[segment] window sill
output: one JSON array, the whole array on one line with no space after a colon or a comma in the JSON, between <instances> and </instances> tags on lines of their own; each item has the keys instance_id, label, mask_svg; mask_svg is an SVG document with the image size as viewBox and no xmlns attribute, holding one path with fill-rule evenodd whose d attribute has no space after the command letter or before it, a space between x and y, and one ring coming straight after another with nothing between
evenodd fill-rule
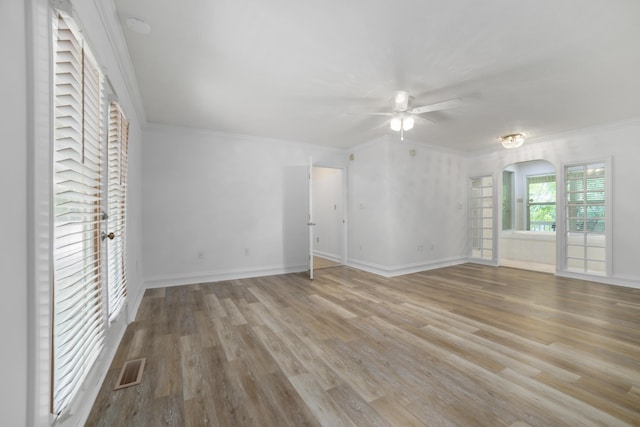
<instances>
[{"instance_id":1,"label":"window sill","mask_svg":"<svg viewBox=\"0 0 640 427\"><path fill-rule=\"evenodd\" d=\"M556 240L556 232L549 232L521 230L505 230L501 232L501 238L513 239L530 240Z\"/></svg>"}]
</instances>

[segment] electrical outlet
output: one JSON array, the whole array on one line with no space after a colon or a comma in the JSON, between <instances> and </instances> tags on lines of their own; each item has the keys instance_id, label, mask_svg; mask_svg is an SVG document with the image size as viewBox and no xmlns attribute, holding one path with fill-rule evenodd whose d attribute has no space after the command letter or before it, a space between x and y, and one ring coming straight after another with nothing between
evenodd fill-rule
<instances>
[{"instance_id":1,"label":"electrical outlet","mask_svg":"<svg viewBox=\"0 0 640 427\"><path fill-rule=\"evenodd\" d=\"M243 251L243 255L245 256L249 256L250 252L249 248L244 248Z\"/></svg>"},{"instance_id":2,"label":"electrical outlet","mask_svg":"<svg viewBox=\"0 0 640 427\"><path fill-rule=\"evenodd\" d=\"M198 251L197 255L198 259L204 259L204 252L202 251Z\"/></svg>"},{"instance_id":3,"label":"electrical outlet","mask_svg":"<svg viewBox=\"0 0 640 427\"><path fill-rule=\"evenodd\" d=\"M319 243L319 237L316 237L316 242Z\"/></svg>"},{"instance_id":4,"label":"electrical outlet","mask_svg":"<svg viewBox=\"0 0 640 427\"><path fill-rule=\"evenodd\" d=\"M424 246L422 245L418 245L417 248L417 252L423 252L424 250Z\"/></svg>"}]
</instances>

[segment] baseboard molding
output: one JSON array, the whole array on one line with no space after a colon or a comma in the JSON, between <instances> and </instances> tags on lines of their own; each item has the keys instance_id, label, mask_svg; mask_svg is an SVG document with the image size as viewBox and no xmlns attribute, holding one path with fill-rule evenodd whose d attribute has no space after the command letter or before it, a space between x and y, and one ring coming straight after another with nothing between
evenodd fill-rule
<instances>
[{"instance_id":1,"label":"baseboard molding","mask_svg":"<svg viewBox=\"0 0 640 427\"><path fill-rule=\"evenodd\" d=\"M264 266L244 269L224 270L170 275L152 276L145 279L145 288L158 288L199 283L205 283L256 277L302 272L309 269L309 265L298 265L296 266Z\"/></svg>"},{"instance_id":2,"label":"baseboard molding","mask_svg":"<svg viewBox=\"0 0 640 427\"><path fill-rule=\"evenodd\" d=\"M326 252L322 251L316 251L318 250L314 251L314 255L320 257L339 263L343 263L341 256L339 255Z\"/></svg>"},{"instance_id":3,"label":"baseboard molding","mask_svg":"<svg viewBox=\"0 0 640 427\"><path fill-rule=\"evenodd\" d=\"M146 289L143 285L134 299L128 301L126 309L127 318L126 319L127 325L134 321L137 315L138 310L142 301Z\"/></svg>"},{"instance_id":4,"label":"baseboard molding","mask_svg":"<svg viewBox=\"0 0 640 427\"><path fill-rule=\"evenodd\" d=\"M386 266L356 259L352 259L348 260L347 265L364 271L386 277L392 277L420 272L440 268L462 264L468 261L466 258L449 258L445 259L437 260L426 262L416 263L392 266Z\"/></svg>"},{"instance_id":5,"label":"baseboard molding","mask_svg":"<svg viewBox=\"0 0 640 427\"><path fill-rule=\"evenodd\" d=\"M640 289L640 277L623 275L615 275L611 277L600 276L562 271L554 271L557 276L570 278L594 282L610 285L619 286L630 288Z\"/></svg>"},{"instance_id":6,"label":"baseboard molding","mask_svg":"<svg viewBox=\"0 0 640 427\"><path fill-rule=\"evenodd\" d=\"M499 266L515 268L528 270L541 272L554 274L556 270L555 264L548 264L525 261L513 259L501 258L498 263Z\"/></svg>"},{"instance_id":7,"label":"baseboard molding","mask_svg":"<svg viewBox=\"0 0 640 427\"><path fill-rule=\"evenodd\" d=\"M91 371L85 380L75 401L70 408L68 412L60 416L55 422L55 427L79 426L85 424L100 390L126 330L128 324L127 319L127 315L123 309L110 326L105 337L103 351L91 369Z\"/></svg>"},{"instance_id":8,"label":"baseboard molding","mask_svg":"<svg viewBox=\"0 0 640 427\"><path fill-rule=\"evenodd\" d=\"M467 258L465 262L470 263L497 267L498 265L497 261L490 260L486 260L475 258Z\"/></svg>"}]
</instances>

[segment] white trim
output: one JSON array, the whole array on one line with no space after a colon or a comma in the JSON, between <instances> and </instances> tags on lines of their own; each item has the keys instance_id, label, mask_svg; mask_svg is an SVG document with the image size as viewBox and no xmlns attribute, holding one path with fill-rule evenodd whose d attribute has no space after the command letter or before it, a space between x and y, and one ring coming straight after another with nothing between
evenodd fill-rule
<instances>
[{"instance_id":1,"label":"white trim","mask_svg":"<svg viewBox=\"0 0 640 427\"><path fill-rule=\"evenodd\" d=\"M295 266L264 266L245 269L239 269L208 271L194 273L176 274L152 276L145 279L145 289L202 283L214 282L275 275L303 272L308 270L309 266L306 264Z\"/></svg>"},{"instance_id":2,"label":"white trim","mask_svg":"<svg viewBox=\"0 0 640 427\"><path fill-rule=\"evenodd\" d=\"M120 24L118 20L118 14L113 1L94 0L93 2L97 11L108 38L109 44L112 48L117 64L120 73L123 78L126 90L135 110L138 122L142 124L146 123L146 116L134 69L125 38ZM121 99L125 94L120 94Z\"/></svg>"},{"instance_id":3,"label":"white trim","mask_svg":"<svg viewBox=\"0 0 640 427\"><path fill-rule=\"evenodd\" d=\"M25 4L26 19L27 77L27 166L28 200L27 210L28 256L27 280L28 358L27 426L47 426L51 424L50 406L51 350L51 245L52 239L51 216L51 199L53 172L52 153L50 147L52 137L51 52L51 10L48 0L27 0Z\"/></svg>"},{"instance_id":4,"label":"white trim","mask_svg":"<svg viewBox=\"0 0 640 427\"><path fill-rule=\"evenodd\" d=\"M554 274L556 270L556 266L553 264L549 264L527 261L505 258L501 258L499 261L499 266L504 267L516 268L521 269L542 272Z\"/></svg>"},{"instance_id":5,"label":"white trim","mask_svg":"<svg viewBox=\"0 0 640 427\"><path fill-rule=\"evenodd\" d=\"M55 427L67 427L84 425L89 416L96 399L108 373L111 364L118 349L127 327L126 317L122 310L106 331L103 350L91 369L89 374L82 385L80 391L82 398L75 399L68 411L65 411L55 422Z\"/></svg>"},{"instance_id":6,"label":"white trim","mask_svg":"<svg viewBox=\"0 0 640 427\"><path fill-rule=\"evenodd\" d=\"M314 251L313 255L339 263L343 263L342 259L338 254L334 254L322 251L314 250Z\"/></svg>"},{"instance_id":7,"label":"white trim","mask_svg":"<svg viewBox=\"0 0 640 427\"><path fill-rule=\"evenodd\" d=\"M439 260L406 264L393 266L386 266L362 260L354 259L350 259L346 265L354 268L385 277L392 277L420 272L435 269L457 265L467 262L466 258L453 257Z\"/></svg>"},{"instance_id":8,"label":"white trim","mask_svg":"<svg viewBox=\"0 0 640 427\"><path fill-rule=\"evenodd\" d=\"M342 165L337 165L333 162L327 161L322 161L312 166L315 167L340 170L341 174L342 210L342 217L340 247L342 255L331 254L320 251L313 251L324 257L337 257L336 259L330 258L330 259L342 264L346 264L349 246L348 232L349 204L349 197L348 178L349 174L348 167L348 158L343 158L343 160L347 162Z\"/></svg>"},{"instance_id":9,"label":"white trim","mask_svg":"<svg viewBox=\"0 0 640 427\"><path fill-rule=\"evenodd\" d=\"M489 266L497 267L499 266L497 261L495 260L488 260L469 257L471 258L467 258L465 262Z\"/></svg>"},{"instance_id":10,"label":"white trim","mask_svg":"<svg viewBox=\"0 0 640 427\"><path fill-rule=\"evenodd\" d=\"M514 152L523 150L528 146L540 143L551 142L558 139L579 136L584 133L594 133L610 131L611 130L624 129L640 125L640 117L632 118L589 126L581 127L545 135L538 137L527 139L521 147L510 150ZM505 150L500 143L493 146L470 151L461 151L462 154L468 158L475 158L479 156L488 155L496 152Z\"/></svg>"},{"instance_id":11,"label":"white trim","mask_svg":"<svg viewBox=\"0 0 640 427\"><path fill-rule=\"evenodd\" d=\"M145 287L141 286L138 294L134 297L128 293L127 298L125 305L122 311L126 311L127 321L127 325L133 322L136 317L145 292ZM130 288L128 286L128 291Z\"/></svg>"},{"instance_id":12,"label":"white trim","mask_svg":"<svg viewBox=\"0 0 640 427\"><path fill-rule=\"evenodd\" d=\"M622 275L617 275L612 277L600 276L556 270L555 274L560 277L572 278L575 279L600 283L608 285L621 286L623 287L640 289L640 277L636 276Z\"/></svg>"},{"instance_id":13,"label":"white trim","mask_svg":"<svg viewBox=\"0 0 640 427\"><path fill-rule=\"evenodd\" d=\"M195 135L241 140L243 142L250 142L262 144L269 143L274 143L283 144L300 149L307 148L342 154L348 152L344 149L328 146L309 143L301 141L288 140L269 137L264 137L247 134L223 132L209 129L153 123L147 122L143 127L143 131L156 131L165 132L167 131L179 133L187 133ZM330 166L334 168L341 168L345 165L339 166Z\"/></svg>"}]
</instances>

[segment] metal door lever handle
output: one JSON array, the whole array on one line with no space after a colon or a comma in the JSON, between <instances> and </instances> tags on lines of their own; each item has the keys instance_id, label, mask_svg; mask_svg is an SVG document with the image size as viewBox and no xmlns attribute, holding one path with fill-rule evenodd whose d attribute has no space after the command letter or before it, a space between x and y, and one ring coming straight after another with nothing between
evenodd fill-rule
<instances>
[{"instance_id":1,"label":"metal door lever handle","mask_svg":"<svg viewBox=\"0 0 640 427\"><path fill-rule=\"evenodd\" d=\"M101 235L101 240L105 240L107 238L111 240L113 240L115 238L115 234L112 232L108 233L102 232Z\"/></svg>"}]
</instances>

